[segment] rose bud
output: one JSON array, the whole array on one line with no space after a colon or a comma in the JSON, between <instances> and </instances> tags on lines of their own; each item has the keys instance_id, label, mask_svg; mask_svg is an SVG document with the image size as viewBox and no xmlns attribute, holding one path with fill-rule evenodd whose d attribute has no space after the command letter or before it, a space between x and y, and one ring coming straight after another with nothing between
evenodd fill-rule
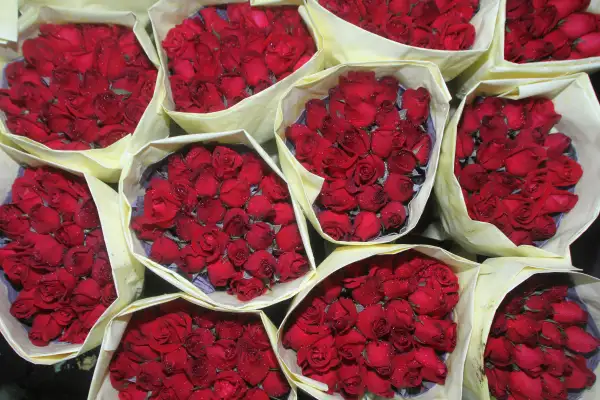
<instances>
[{"instance_id":1,"label":"rose bud","mask_svg":"<svg viewBox=\"0 0 600 400\"><path fill-rule=\"evenodd\" d=\"M233 277L236 272L232 264L227 260L219 260L212 264L208 265L207 270L209 279L212 284L217 287L222 287L226 286L229 280Z\"/></svg>"},{"instance_id":2,"label":"rose bud","mask_svg":"<svg viewBox=\"0 0 600 400\"><path fill-rule=\"evenodd\" d=\"M551 181L555 186L564 187L575 185L579 180L583 174L583 170L579 163L566 156L562 155L557 158L548 160L546 166L548 169Z\"/></svg>"},{"instance_id":3,"label":"rose bud","mask_svg":"<svg viewBox=\"0 0 600 400\"><path fill-rule=\"evenodd\" d=\"M580 37L576 42L574 48L581 56L585 58L590 57L594 57L600 55L600 32L593 32Z\"/></svg>"},{"instance_id":4,"label":"rose bud","mask_svg":"<svg viewBox=\"0 0 600 400\"><path fill-rule=\"evenodd\" d=\"M543 394L543 398L556 399L567 399L567 390L565 382L558 378L553 376L548 373L541 374Z\"/></svg>"},{"instance_id":5,"label":"rose bud","mask_svg":"<svg viewBox=\"0 0 600 400\"><path fill-rule=\"evenodd\" d=\"M542 382L540 378L533 378L531 377L523 371L514 371L509 374L508 385L509 391L513 396L517 396L524 399L542 399Z\"/></svg>"},{"instance_id":6,"label":"rose bud","mask_svg":"<svg viewBox=\"0 0 600 400\"><path fill-rule=\"evenodd\" d=\"M354 229L353 238L358 241L368 241L378 236L381 230L381 222L375 213L366 211L362 211L356 215L353 228Z\"/></svg>"},{"instance_id":7,"label":"rose bud","mask_svg":"<svg viewBox=\"0 0 600 400\"><path fill-rule=\"evenodd\" d=\"M570 301L562 301L558 303L551 304L552 312L552 319L556 322L563 325L578 325L587 323L588 319L588 313L583 309L576 302Z\"/></svg>"},{"instance_id":8,"label":"rose bud","mask_svg":"<svg viewBox=\"0 0 600 400\"><path fill-rule=\"evenodd\" d=\"M382 376L388 376L392 373L391 366L391 361L395 352L392 346L387 342L377 342L373 341L368 343L366 347L365 358L366 363L369 367L374 369Z\"/></svg>"},{"instance_id":9,"label":"rose bud","mask_svg":"<svg viewBox=\"0 0 600 400\"><path fill-rule=\"evenodd\" d=\"M576 356L573 358L567 358L567 362L566 369L570 369L571 373L565 377L565 382L567 390L579 390L591 387L595 383L596 377L595 373L588 368L586 364L586 358L580 356Z\"/></svg>"},{"instance_id":10,"label":"rose bud","mask_svg":"<svg viewBox=\"0 0 600 400\"><path fill-rule=\"evenodd\" d=\"M448 371L445 363L440 359L432 348L428 347L421 347L415 350L415 360L421 364L422 368L421 372L423 379L440 384L444 384Z\"/></svg>"},{"instance_id":11,"label":"rose bud","mask_svg":"<svg viewBox=\"0 0 600 400\"><path fill-rule=\"evenodd\" d=\"M576 13L569 15L559 23L558 29L562 31L570 40L576 40L589 33L596 31L597 27L596 18L594 14L583 12L585 13Z\"/></svg>"},{"instance_id":12,"label":"rose bud","mask_svg":"<svg viewBox=\"0 0 600 400\"><path fill-rule=\"evenodd\" d=\"M330 211L325 211L318 214L318 219L322 230L328 235L335 240L345 240L352 229L352 226L349 217L345 214L341 214Z\"/></svg>"},{"instance_id":13,"label":"rose bud","mask_svg":"<svg viewBox=\"0 0 600 400\"><path fill-rule=\"evenodd\" d=\"M546 149L549 158L555 158L563 154L567 150L571 143L571 139L567 136L561 133L553 133L555 134L548 135L545 140L544 145Z\"/></svg>"},{"instance_id":14,"label":"rose bud","mask_svg":"<svg viewBox=\"0 0 600 400\"><path fill-rule=\"evenodd\" d=\"M461 160L470 157L473 152L474 148L474 141L473 137L469 134L465 133L459 133L457 137L456 152L456 157Z\"/></svg>"},{"instance_id":15,"label":"rose bud","mask_svg":"<svg viewBox=\"0 0 600 400\"><path fill-rule=\"evenodd\" d=\"M566 347L570 350L577 353L582 353L586 354L596 350L600 344L600 341L592 335L583 330L581 327L576 326L572 326L565 329L566 343Z\"/></svg>"},{"instance_id":16,"label":"rose bud","mask_svg":"<svg viewBox=\"0 0 600 400\"><path fill-rule=\"evenodd\" d=\"M563 19L573 13L578 11L582 11L588 8L590 4L590 0L548 0L547 3L548 6L555 6L557 13L559 19Z\"/></svg>"},{"instance_id":17,"label":"rose bud","mask_svg":"<svg viewBox=\"0 0 600 400\"><path fill-rule=\"evenodd\" d=\"M485 359L497 366L509 366L512 362L512 344L507 340L503 337L496 338L490 337L487 342L485 351L484 355Z\"/></svg>"},{"instance_id":18,"label":"rose bud","mask_svg":"<svg viewBox=\"0 0 600 400\"><path fill-rule=\"evenodd\" d=\"M562 349L546 348L543 353L544 355L544 364L546 367L547 372L554 376L559 377L563 376L567 362L567 357Z\"/></svg>"},{"instance_id":19,"label":"rose bud","mask_svg":"<svg viewBox=\"0 0 600 400\"><path fill-rule=\"evenodd\" d=\"M513 318L507 320L507 327L506 336L511 342L519 344L522 343L534 345L536 343L538 335L541 329L541 323L537 321L522 315L517 315Z\"/></svg>"},{"instance_id":20,"label":"rose bud","mask_svg":"<svg viewBox=\"0 0 600 400\"><path fill-rule=\"evenodd\" d=\"M485 367L485 373L488 380L488 386L491 394L497 398L502 398L506 397L507 392L508 382L510 372L508 372L498 368L491 368Z\"/></svg>"},{"instance_id":21,"label":"rose bud","mask_svg":"<svg viewBox=\"0 0 600 400\"><path fill-rule=\"evenodd\" d=\"M407 119L417 125L419 125L426 121L429 115L429 111L430 95L426 88L421 87L417 89L407 89L402 95L402 108L407 110Z\"/></svg>"},{"instance_id":22,"label":"rose bud","mask_svg":"<svg viewBox=\"0 0 600 400\"><path fill-rule=\"evenodd\" d=\"M512 357L516 365L523 371L531 376L536 377L540 375L542 371L542 366L544 362L544 355L540 347L532 348L522 344L519 344L512 347Z\"/></svg>"},{"instance_id":23,"label":"rose bud","mask_svg":"<svg viewBox=\"0 0 600 400\"><path fill-rule=\"evenodd\" d=\"M179 257L179 247L177 243L165 236L160 236L162 237L157 238L152 245L150 253L150 257L157 262L165 265L169 265L178 261Z\"/></svg>"},{"instance_id":24,"label":"rose bud","mask_svg":"<svg viewBox=\"0 0 600 400\"><path fill-rule=\"evenodd\" d=\"M547 321L542 321L542 326L541 333L539 339L540 344L551 347L558 348L562 348L565 344L565 339L558 325L554 323Z\"/></svg>"}]
</instances>

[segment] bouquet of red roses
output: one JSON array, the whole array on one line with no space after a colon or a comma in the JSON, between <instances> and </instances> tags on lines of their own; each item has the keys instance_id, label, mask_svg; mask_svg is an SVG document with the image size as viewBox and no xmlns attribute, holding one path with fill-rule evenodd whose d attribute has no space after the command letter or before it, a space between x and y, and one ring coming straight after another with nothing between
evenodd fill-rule
<instances>
[{"instance_id":1,"label":"bouquet of red roses","mask_svg":"<svg viewBox=\"0 0 600 400\"><path fill-rule=\"evenodd\" d=\"M428 188L427 181L435 172L435 147L444 122L439 117L438 98L425 87L405 88L392 73L383 73L374 68L362 68L357 65L333 68L331 74L322 78L323 82L308 78L324 96L320 96L312 88L299 96L291 91L282 101L281 107L286 115L276 131L285 133L285 141L279 142L280 154L290 155L294 159L282 164L286 175L301 174L300 182L315 189L314 178L321 178L323 183L318 194L305 194L305 210L323 237L330 241L349 244L393 240L411 229L420 216L419 198L426 197ZM296 87L304 89L306 85L300 81ZM298 104L304 104L304 110L299 110Z\"/></svg>"},{"instance_id":2,"label":"bouquet of red roses","mask_svg":"<svg viewBox=\"0 0 600 400\"><path fill-rule=\"evenodd\" d=\"M587 181L600 172L600 166L594 155L600 148L591 135L589 127L600 122L598 115L600 109L587 75L581 74L575 76L556 78L551 82L543 80L485 81L473 90L463 102L446 128L440 161L440 170L435 187L445 230L467 250L476 254L537 257L562 256L567 254L569 245L587 228L600 212L600 203L596 194L585 189Z\"/></svg>"},{"instance_id":3,"label":"bouquet of red roses","mask_svg":"<svg viewBox=\"0 0 600 400\"><path fill-rule=\"evenodd\" d=\"M600 332L597 325L600 315L597 299L600 292L600 279L579 272L563 259L513 257L509 258L489 258L482 265L475 293L475 310L471 340L466 359L463 385L473 398L505 400L510 399L578 399L591 400L597 397L597 388L590 389L594 384L599 365L598 348L600 344Z\"/></svg>"},{"instance_id":4,"label":"bouquet of red roses","mask_svg":"<svg viewBox=\"0 0 600 400\"><path fill-rule=\"evenodd\" d=\"M89 398L144 399L142 398L205 400L210 399L259 400L295 398L295 391L285 377L271 345L275 327L262 312L244 313L219 311L188 296L176 294L141 300L119 314L106 330L113 343L120 343L115 350L107 340L103 343L98 362L104 369L96 368ZM115 321L128 323L125 331L115 328Z\"/></svg>"},{"instance_id":5,"label":"bouquet of red roses","mask_svg":"<svg viewBox=\"0 0 600 400\"><path fill-rule=\"evenodd\" d=\"M492 324L484 353L485 372L491 394L498 400L507 398L564 399L571 393L579 393L595 384L596 376L594 372L598 365L597 349L600 345L600 331L567 280L563 279L565 275L549 274L540 274L532 277L510 292L496 311Z\"/></svg>"},{"instance_id":6,"label":"bouquet of red roses","mask_svg":"<svg viewBox=\"0 0 600 400\"><path fill-rule=\"evenodd\" d=\"M530 0L508 0L506 6L506 20L504 44L504 56L507 61L521 63L562 60L575 60L600 56L600 28L597 23L600 19L600 15L584 12L590 5L590 0L552 0L548 1Z\"/></svg>"},{"instance_id":7,"label":"bouquet of red roses","mask_svg":"<svg viewBox=\"0 0 600 400\"><path fill-rule=\"evenodd\" d=\"M455 168L455 174L462 188L469 215L472 219L490 223L496 226L516 245L539 245L554 236L563 213L567 213L577 204L578 196L572 190L583 174L582 168L576 160L576 150L567 134L551 131L561 118L550 99L539 97L528 98L521 100L508 100L496 97L477 98L472 105L465 107L458 129Z\"/></svg>"},{"instance_id":8,"label":"bouquet of red roses","mask_svg":"<svg viewBox=\"0 0 600 400\"><path fill-rule=\"evenodd\" d=\"M310 13L323 37L328 56L338 63L359 62L367 60L420 60L433 62L438 65L445 80L449 81L457 76L479 58L490 46L494 33L493 21L497 17L499 1L495 0L398 0L387 1L375 0L369 2L333 0L308 0L307 6Z\"/></svg>"},{"instance_id":9,"label":"bouquet of red roses","mask_svg":"<svg viewBox=\"0 0 600 400\"><path fill-rule=\"evenodd\" d=\"M199 144L197 135L187 136L189 147L178 141L182 147L153 163L143 152L139 154L140 160L148 165L138 181L140 186L133 189L131 228L144 248L141 253L133 249L147 265L169 273L176 273L183 289L192 288L194 294L210 301L239 306L288 297L294 294L294 289L310 276L312 258L305 248L306 232L290 197L287 185L280 177L272 164L244 134L236 132L218 135L221 139L207 135L199 136L208 141ZM237 141L238 145L224 144Z\"/></svg>"},{"instance_id":10,"label":"bouquet of red roses","mask_svg":"<svg viewBox=\"0 0 600 400\"><path fill-rule=\"evenodd\" d=\"M149 140L159 138L137 126L154 125L160 120L156 107L149 106L155 96L157 81L157 58L149 38L139 26L134 26L136 21L132 14L117 12L102 12L107 22L99 24L84 13L66 9L59 11L45 7L35 9L21 28L19 47L21 57L0 65L5 79L0 84L0 109L3 113L0 124L0 131L9 134L10 139L29 152L72 169L88 172L105 180L116 181L121 168L120 157L126 151L135 151ZM47 16L49 10L53 12L52 17Z\"/></svg>"},{"instance_id":11,"label":"bouquet of red roses","mask_svg":"<svg viewBox=\"0 0 600 400\"><path fill-rule=\"evenodd\" d=\"M319 70L321 62L318 52L318 40L302 7L286 6L252 7L249 2L234 2L227 4L214 4L209 1L197 2L188 1L175 7L170 1L162 0L150 9L157 43L161 45L159 51L164 68L168 71L170 95L166 102L169 114L187 133L224 131L234 129L245 129L262 142L271 139L276 98L296 79Z\"/></svg>"},{"instance_id":12,"label":"bouquet of red roses","mask_svg":"<svg viewBox=\"0 0 600 400\"><path fill-rule=\"evenodd\" d=\"M133 297L136 288L117 287L113 277L113 267L132 267L130 258L121 259L127 250L120 228L108 228L112 237L106 242L103 227L108 219L116 217L118 211L114 205L117 199L116 193L102 182L88 176L84 178L62 170L45 165L39 160L10 148L2 147L1 162L7 178L15 176L10 187L1 189L9 194L0 208L0 276L2 296L10 302L10 314L27 327L27 331L13 328L14 323L6 324L11 327L2 332L19 353L34 363L46 353L56 355L54 362L76 355L80 351L86 351L98 344L108 318ZM28 344L48 348L41 351ZM28 340L24 346L22 335L28 335ZM100 218L98 208L102 211L103 224ZM120 301L113 305L118 295Z\"/></svg>"},{"instance_id":13,"label":"bouquet of red roses","mask_svg":"<svg viewBox=\"0 0 600 400\"><path fill-rule=\"evenodd\" d=\"M496 20L493 40L490 49L479 61L476 66L466 71L458 80L458 96L462 98L469 91L480 82L486 80L553 77L581 72L594 72L600 68L600 20L595 2L588 0L500 0L500 9Z\"/></svg>"},{"instance_id":14,"label":"bouquet of red roses","mask_svg":"<svg viewBox=\"0 0 600 400\"><path fill-rule=\"evenodd\" d=\"M468 336L457 333L462 323L468 326L469 312L458 314L457 303L466 304L471 300L477 273L477 265L458 258L448 258L448 253L438 252L432 257L431 247L379 246L375 251L366 251L361 255L350 255L350 251L356 253L356 248L342 248L335 251L319 268L324 278L304 290L294 302L280 330L280 356L290 371L295 374L300 387L319 398L325 398L322 392L337 393L347 399L356 399L365 396L377 396L388 398L419 395L431 391L436 398L461 398L461 384L444 387L449 372L460 375L462 370L461 354L466 352ZM467 338L467 343L457 343L457 335ZM318 387L314 381L324 384Z\"/></svg>"}]
</instances>

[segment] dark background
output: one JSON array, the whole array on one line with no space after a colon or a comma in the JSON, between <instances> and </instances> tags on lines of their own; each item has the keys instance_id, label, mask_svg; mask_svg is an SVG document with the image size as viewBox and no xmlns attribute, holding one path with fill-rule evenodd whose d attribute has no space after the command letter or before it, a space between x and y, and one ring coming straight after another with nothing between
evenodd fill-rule
<instances>
[{"instance_id":1,"label":"dark background","mask_svg":"<svg viewBox=\"0 0 600 400\"><path fill-rule=\"evenodd\" d=\"M0 400L77 400L86 399L94 368L89 369L84 366L85 362L95 361L94 356L98 353L99 347L75 359L53 366L40 366L29 363L18 356L11 348L1 335L0 338ZM571 247L572 264L586 273L600 278L600 248L598 238L600 234L600 217L591 226ZM143 298L178 291L175 287L157 277L147 269ZM330 247L326 249L324 242L309 224L311 232L311 242L317 265L324 259ZM270 307L264 310L276 326L280 326L290 301L286 301ZM412 234L398 241L404 243L432 244L449 249L453 244L449 241L439 242ZM420 232L433 220L434 208L432 192L430 202L418 227L412 232ZM590 76L596 93L600 90L600 73ZM309 395L300 392L299 399L312 399Z\"/></svg>"}]
</instances>

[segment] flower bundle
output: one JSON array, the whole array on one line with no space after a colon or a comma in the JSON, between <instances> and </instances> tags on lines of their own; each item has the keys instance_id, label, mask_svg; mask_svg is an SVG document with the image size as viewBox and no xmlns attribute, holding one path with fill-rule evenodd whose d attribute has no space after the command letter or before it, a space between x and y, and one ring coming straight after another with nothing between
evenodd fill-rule
<instances>
[{"instance_id":1,"label":"flower bundle","mask_svg":"<svg viewBox=\"0 0 600 400\"><path fill-rule=\"evenodd\" d=\"M329 394L335 392L346 398L360 398L366 393L387 398L393 397L398 393L404 396L423 393L437 384L444 384L448 371L445 361L448 354L453 352L457 343L457 324L452 320L454 308L459 300L459 279L448 264L414 251L406 251L399 254L375 256L351 264L335 272L322 281L291 315L283 331L283 347L296 351L296 362L305 377L327 384Z\"/></svg>"},{"instance_id":2,"label":"flower bundle","mask_svg":"<svg viewBox=\"0 0 600 400\"><path fill-rule=\"evenodd\" d=\"M0 90L0 109L6 114L6 126L11 133L25 137L56 150L87 150L107 147L133 132L153 96L158 72L144 51L131 28L113 24L46 24L40 25L38 36L25 40L22 45L23 59L12 62L4 69L7 87Z\"/></svg>"},{"instance_id":3,"label":"flower bundle","mask_svg":"<svg viewBox=\"0 0 600 400\"><path fill-rule=\"evenodd\" d=\"M144 194L134 205L134 215L131 226L140 240L145 241L150 259L181 274L206 293L224 289L244 303L264 294L278 284L292 281L306 274L310 268L286 183L254 152L242 145L207 145L190 146L169 156L162 164L155 165Z\"/></svg>"},{"instance_id":4,"label":"flower bundle","mask_svg":"<svg viewBox=\"0 0 600 400\"><path fill-rule=\"evenodd\" d=\"M476 32L475 28L470 22L474 15L479 10L479 0L393 0L388 2L379 0L370 1L366 3L359 1L327 0L319 0L320 5L342 19L375 34L400 43L422 48L453 51L470 49L475 41Z\"/></svg>"},{"instance_id":5,"label":"flower bundle","mask_svg":"<svg viewBox=\"0 0 600 400\"><path fill-rule=\"evenodd\" d=\"M200 309L185 302L176 300L136 312L130 321L109 366L110 380L120 399L143 399L147 397L161 399L215 400L219 399L252 400L285 399L291 389L281 370L263 323L257 315L236 314Z\"/></svg>"},{"instance_id":6,"label":"flower bundle","mask_svg":"<svg viewBox=\"0 0 600 400\"><path fill-rule=\"evenodd\" d=\"M599 15L584 11L590 6L590 0L508 0L506 4L506 20L504 46L504 56L507 61L518 63L524 63L542 61L576 60L600 56L600 34Z\"/></svg>"},{"instance_id":7,"label":"flower bundle","mask_svg":"<svg viewBox=\"0 0 600 400\"><path fill-rule=\"evenodd\" d=\"M168 58L171 88L176 111L202 113L215 112L229 108L246 98L258 93L284 79L309 61L316 52L315 42L295 6L261 7L251 7L248 2L223 5L211 5L203 7L196 14L170 29L162 42L162 46Z\"/></svg>"},{"instance_id":8,"label":"flower bundle","mask_svg":"<svg viewBox=\"0 0 600 400\"><path fill-rule=\"evenodd\" d=\"M8 202L0 206L0 233L3 245L0 249L0 265L9 281L18 291L10 307L10 314L29 326L29 339L35 346L46 346L53 340L78 344L83 343L91 329L117 297L109 258L96 206L85 181L78 177L47 167L26 167L12 185L11 197Z\"/></svg>"},{"instance_id":9,"label":"flower bundle","mask_svg":"<svg viewBox=\"0 0 600 400\"><path fill-rule=\"evenodd\" d=\"M314 205L318 220L324 232L334 240L347 241L369 241L400 230L407 219L407 205L418 191L424 179L432 148L429 91L422 87L404 90L394 76L377 77L374 71L353 71L339 77L339 84L329 90L329 96L323 99L312 99L306 102L304 112L297 123L291 125L285 130L286 138L292 143L292 152L297 160L310 172L324 178L325 182Z\"/></svg>"},{"instance_id":10,"label":"flower bundle","mask_svg":"<svg viewBox=\"0 0 600 400\"><path fill-rule=\"evenodd\" d=\"M472 219L491 223L496 226L516 245L532 245L551 238L555 235L561 214L568 212L577 204L578 196L571 191L584 172L576 160L575 151L568 136L551 130L561 120L561 115L556 113L552 100L540 97L534 97L521 100L509 100L496 97L478 98L471 106L465 107L458 129L456 148L455 173L462 188L469 215Z\"/></svg>"},{"instance_id":11,"label":"flower bundle","mask_svg":"<svg viewBox=\"0 0 600 400\"><path fill-rule=\"evenodd\" d=\"M594 370L598 366L597 350L600 343L598 329L588 313L585 305L570 288L570 282L566 282L560 274L540 274L532 277L513 290L507 295L495 314L485 349L485 371L489 386L490 393L499 400L508 398L565 399L573 394L578 394L595 383L596 377Z\"/></svg>"}]
</instances>

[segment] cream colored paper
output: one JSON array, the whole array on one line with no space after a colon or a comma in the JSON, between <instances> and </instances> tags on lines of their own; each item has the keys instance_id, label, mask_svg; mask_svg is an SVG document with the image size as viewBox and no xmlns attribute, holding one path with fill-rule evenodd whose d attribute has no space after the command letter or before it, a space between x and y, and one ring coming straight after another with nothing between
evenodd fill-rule
<instances>
[{"instance_id":1,"label":"cream colored paper","mask_svg":"<svg viewBox=\"0 0 600 400\"><path fill-rule=\"evenodd\" d=\"M139 19L145 23L148 19L147 9L154 4L158 0L18 0L21 12L26 12L32 8L43 6L54 6L74 8L80 9L84 8L101 11L105 10L112 11L130 11L135 13ZM17 0L8 0L16 3Z\"/></svg>"},{"instance_id":2,"label":"cream colored paper","mask_svg":"<svg viewBox=\"0 0 600 400\"><path fill-rule=\"evenodd\" d=\"M2 12L0 12L0 45L5 44L9 42L16 42L18 37L18 7L17 0L4 0L2 7Z\"/></svg>"},{"instance_id":3,"label":"cream colored paper","mask_svg":"<svg viewBox=\"0 0 600 400\"><path fill-rule=\"evenodd\" d=\"M378 61L415 60L429 61L438 65L445 80L449 81L466 69L488 50L493 38L495 23L497 17L499 0L480 0L480 8L471 21L476 31L476 39L471 50L454 51L434 50L415 47L399 43L367 31L338 17L320 5L318 0L307 0L306 5L309 12L323 38L327 67L342 63ZM253 4L269 4L274 0L253 0Z\"/></svg>"},{"instance_id":4,"label":"cream colored paper","mask_svg":"<svg viewBox=\"0 0 600 400\"><path fill-rule=\"evenodd\" d=\"M112 269L112 273L118 297L97 321L83 344L53 343L45 347L37 347L30 342L24 326L10 314L10 304L7 297L8 292L5 285L0 284L0 330L11 347L22 357L28 361L37 364L54 364L77 356L92 349L100 344L108 321L132 301L140 295L143 286L144 274L143 267L129 253L123 232L119 220L118 194L106 184L89 175L83 175L88 185L97 208ZM0 198L5 200L22 165L34 167L47 166L57 168L81 176L82 174L40 159L4 145L0 143L0 163L3 172L0 176Z\"/></svg>"},{"instance_id":5,"label":"cream colored paper","mask_svg":"<svg viewBox=\"0 0 600 400\"><path fill-rule=\"evenodd\" d=\"M318 50L309 61L296 71L281 81L259 93L245 99L230 108L220 111L209 113L192 113L175 111L168 73L164 77L164 84L167 94L163 104L166 111L171 118L188 133L214 132L244 129L254 137L260 144L272 139L273 135L272 128L278 99L296 80L321 70L324 63L324 54L322 50L322 40L304 6L299 6L300 15L314 38ZM168 58L162 46L162 42L170 29L198 11L200 7L215 5L223 5L229 3L245 2L246 0L161 0L148 10L161 63L164 70L168 71ZM285 1L272 3L272 5L285 4Z\"/></svg>"},{"instance_id":6,"label":"cream colored paper","mask_svg":"<svg viewBox=\"0 0 600 400\"><path fill-rule=\"evenodd\" d=\"M595 190L600 172L600 137L597 133L600 125L600 108L588 76L584 73L550 80L502 80L482 82L467 95L448 124L445 132L434 190L441 214L441 220L446 231L463 247L470 252L494 256L556 257L570 257L569 246L587 229L600 213L600 197ZM460 186L454 174L454 164L457 129L465 104L480 95L489 96L497 96L509 99L520 99L535 96L542 96L552 99L557 113L562 114L562 120L554 127L555 131L564 133L571 138L584 173L574 191L579 197L577 205L569 212L564 214L555 236L547 241L542 248L524 245L516 247L495 225L473 220L469 217Z\"/></svg>"},{"instance_id":7,"label":"cream colored paper","mask_svg":"<svg viewBox=\"0 0 600 400\"><path fill-rule=\"evenodd\" d=\"M18 52L13 52L12 57L8 59L0 59L0 71L4 68L6 64L21 56L21 47L24 40L37 36L39 32L37 27L43 23L111 23L132 27L135 34L141 45L151 61L158 68L158 76L153 97L138 124L134 133L125 137L108 147L101 149L95 149L80 151L68 151L54 150L40 143L23 136L11 134L6 126L4 114L0 119L0 134L5 135L22 149L41 158L80 172L91 175L108 182L117 182L127 153L133 154L150 141L164 138L168 133L168 119L162 111L161 105L165 95L164 86L164 72L159 64L159 60L152 42L145 30L144 24L138 21L133 13L122 11L109 11L91 8L29 7L19 20L19 33Z\"/></svg>"},{"instance_id":8,"label":"cream colored paper","mask_svg":"<svg viewBox=\"0 0 600 400\"><path fill-rule=\"evenodd\" d=\"M462 98L480 81L486 80L553 77L581 72L593 72L600 69L600 56L577 60L569 60L545 62L519 63L510 62L504 59L504 48L507 0L499 0L499 8L494 35L490 48L479 60L460 75L456 82L458 90L457 96ZM587 11L596 14L600 14L600 0L591 0Z\"/></svg>"},{"instance_id":9,"label":"cream colored paper","mask_svg":"<svg viewBox=\"0 0 600 400\"><path fill-rule=\"evenodd\" d=\"M278 106L275 122L275 135L282 169L289 183L295 200L299 202L309 220L322 237L331 242L342 245L368 245L391 242L405 235L415 227L423 212L433 186L444 129L448 115L450 96L438 68L433 64L426 62L414 62L384 62L343 64L304 78L296 82L283 96ZM294 156L285 143L285 129L295 123L303 111L306 103L309 99L326 97L330 88L338 85L339 77L350 71L374 71L377 77L391 75L398 79L401 85L406 88L424 87L431 93L431 115L435 132L435 139L433 143L425 180L418 194L410 201L407 223L397 234L390 234L368 242L358 242L336 241L322 230L315 212L312 206L319 194L323 185L324 179L306 170Z\"/></svg>"},{"instance_id":10,"label":"cream colored paper","mask_svg":"<svg viewBox=\"0 0 600 400\"><path fill-rule=\"evenodd\" d=\"M433 246L419 245L375 245L367 247L339 247L318 266L316 278L297 295L292 301L286 316L277 333L277 344L274 348L278 357L288 370L298 387L306 391L319 400L340 400L344 398L339 394L327 395L327 385L304 376L297 362L296 351L284 348L282 340L286 329L286 323L295 310L310 293L316 287L325 279L332 274L348 265L375 255L392 255L411 250L416 251L446 263L458 277L460 287L459 292L460 299L453 312L453 320L457 322L457 346L445 361L448 368L448 374L445 385L437 385L421 395L409 399L430 400L450 400L461 399L463 375L463 370L473 324L474 302L474 292L480 265L452 254L442 249ZM372 399L376 398L372 394L363 396L360 400ZM398 395L394 399L406 399Z\"/></svg>"},{"instance_id":11,"label":"cream colored paper","mask_svg":"<svg viewBox=\"0 0 600 400\"><path fill-rule=\"evenodd\" d=\"M223 308L245 310L254 310L263 308L292 297L302 289L312 278L316 269L307 229L306 222L299 206L292 198L292 203L300 234L304 245L310 268L306 275L290 282L278 283L269 291L263 295L248 302L243 302L221 290L207 295L184 277L175 272L170 270L147 257L140 241L130 227L132 210L132 206L138 197L144 195L145 191L140 181L145 170L150 166L176 152L187 145L195 143L216 144L242 144L256 151L257 155L264 160L273 171L285 180L277 166L269 156L249 134L242 130L228 132L205 134L194 134L175 137L150 143L131 159L129 164L124 168L119 188L122 211L122 219L127 241L135 257L159 276L174 285L181 290L206 302Z\"/></svg>"},{"instance_id":12,"label":"cream colored paper","mask_svg":"<svg viewBox=\"0 0 600 400\"><path fill-rule=\"evenodd\" d=\"M473 331L465 365L464 380L464 398L468 400L491 400L488 387L488 383L484 370L484 352L492 322L496 311L507 294L524 281L535 274L561 272L567 273L574 282L576 291L581 301L585 303L594 321L600 321L600 280L579 272L570 266L565 266L560 260L532 258L495 258L487 260L483 263L477 284L475 295L476 308L474 317ZM596 384L589 390L584 391L581 400L596 400L600 394L600 385ZM600 366L593 372L600 374Z\"/></svg>"},{"instance_id":13,"label":"cream colored paper","mask_svg":"<svg viewBox=\"0 0 600 400\"><path fill-rule=\"evenodd\" d=\"M200 307L215 311L224 312L254 314L259 316L269 337L273 349L276 349L276 337L277 333L276 328L263 311L253 311L225 310L203 302L198 299L183 293L169 294L156 297L141 299L132 304L117 315L109 322L94 373L90 389L88 396L88 400L113 400L118 398L118 391L112 387L109 375L109 364L114 354L117 349L129 321L134 313L148 308L179 299L183 299ZM297 395L296 386L289 376L283 365L280 365L283 373L290 383L291 391L286 400L297 400Z\"/></svg>"}]
</instances>

